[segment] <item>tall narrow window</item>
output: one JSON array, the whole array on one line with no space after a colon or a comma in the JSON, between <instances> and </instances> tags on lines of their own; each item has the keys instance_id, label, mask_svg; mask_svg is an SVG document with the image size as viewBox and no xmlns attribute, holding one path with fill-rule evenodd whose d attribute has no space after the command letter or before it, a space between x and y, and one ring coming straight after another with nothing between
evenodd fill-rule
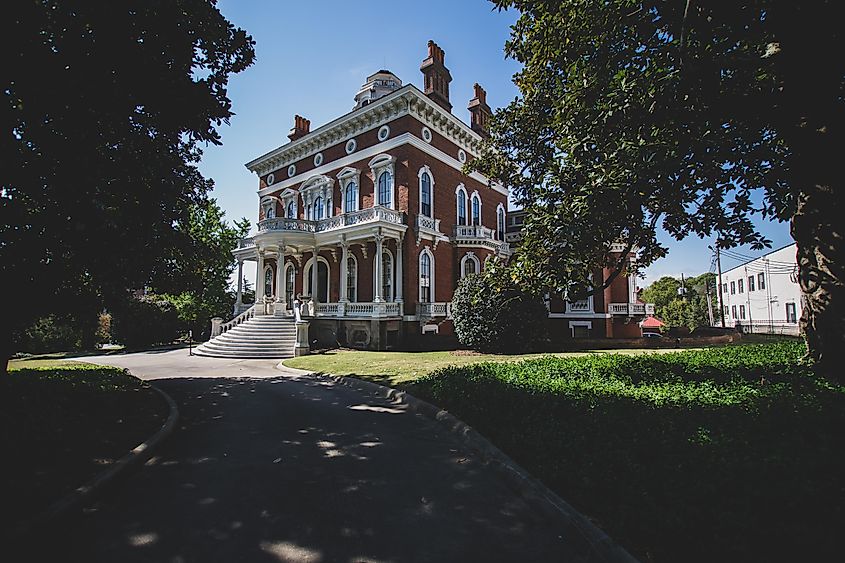
<instances>
[{"instance_id":1,"label":"tall narrow window","mask_svg":"<svg viewBox=\"0 0 845 563\"><path fill-rule=\"evenodd\" d=\"M325 212L325 217L332 217L334 213L333 212L333 205L332 196L328 195L326 199Z\"/></svg>"},{"instance_id":2,"label":"tall narrow window","mask_svg":"<svg viewBox=\"0 0 845 563\"><path fill-rule=\"evenodd\" d=\"M264 291L263 295L268 296L273 294L273 273L272 269L268 267L264 272Z\"/></svg>"},{"instance_id":3,"label":"tall narrow window","mask_svg":"<svg viewBox=\"0 0 845 563\"><path fill-rule=\"evenodd\" d=\"M296 217L295 202L291 200L288 204L287 207L287 218L295 219Z\"/></svg>"},{"instance_id":4,"label":"tall narrow window","mask_svg":"<svg viewBox=\"0 0 845 563\"><path fill-rule=\"evenodd\" d=\"M497 240L504 240L505 224L505 210L500 206L497 210Z\"/></svg>"},{"instance_id":5,"label":"tall narrow window","mask_svg":"<svg viewBox=\"0 0 845 563\"><path fill-rule=\"evenodd\" d=\"M786 322L793 324L797 322L797 318L796 303L785 303L786 311Z\"/></svg>"},{"instance_id":6,"label":"tall narrow window","mask_svg":"<svg viewBox=\"0 0 845 563\"><path fill-rule=\"evenodd\" d=\"M357 260L352 256L347 257L347 293L346 297L348 301L353 302L357 301Z\"/></svg>"},{"instance_id":7,"label":"tall narrow window","mask_svg":"<svg viewBox=\"0 0 845 563\"><path fill-rule=\"evenodd\" d=\"M457 204L457 225L467 225L466 193L462 190L458 190L456 194Z\"/></svg>"},{"instance_id":8,"label":"tall narrow window","mask_svg":"<svg viewBox=\"0 0 845 563\"><path fill-rule=\"evenodd\" d=\"M765 280L765 275L763 272L759 272L757 276L758 276L758 288L763 291L766 287Z\"/></svg>"},{"instance_id":9,"label":"tall narrow window","mask_svg":"<svg viewBox=\"0 0 845 563\"><path fill-rule=\"evenodd\" d=\"M431 192L431 178L427 172L423 172L421 176L421 214L427 217L432 217Z\"/></svg>"},{"instance_id":10,"label":"tall narrow window","mask_svg":"<svg viewBox=\"0 0 845 563\"><path fill-rule=\"evenodd\" d=\"M387 301L393 301L392 289L393 267L392 258L391 254L387 252L382 252L382 289L381 294L383 299Z\"/></svg>"},{"instance_id":11,"label":"tall narrow window","mask_svg":"<svg viewBox=\"0 0 845 563\"><path fill-rule=\"evenodd\" d=\"M744 280L742 279L738 279L737 282L738 293L744 293Z\"/></svg>"},{"instance_id":12,"label":"tall narrow window","mask_svg":"<svg viewBox=\"0 0 845 563\"><path fill-rule=\"evenodd\" d=\"M740 319L743 320L745 319L745 307L744 305L740 305L739 307Z\"/></svg>"},{"instance_id":13,"label":"tall narrow window","mask_svg":"<svg viewBox=\"0 0 845 563\"><path fill-rule=\"evenodd\" d=\"M426 303L431 302L431 261L429 253L424 251L420 257L420 277L419 281L420 287L420 302Z\"/></svg>"},{"instance_id":14,"label":"tall narrow window","mask_svg":"<svg viewBox=\"0 0 845 563\"><path fill-rule=\"evenodd\" d=\"M272 202L268 204L266 211L266 218L270 219L271 218L275 218L276 214L275 205L276 204Z\"/></svg>"},{"instance_id":15,"label":"tall narrow window","mask_svg":"<svg viewBox=\"0 0 845 563\"><path fill-rule=\"evenodd\" d=\"M472 210L472 226L481 225L481 205L480 198L474 194L472 198L471 208Z\"/></svg>"},{"instance_id":16,"label":"tall narrow window","mask_svg":"<svg viewBox=\"0 0 845 563\"><path fill-rule=\"evenodd\" d=\"M324 206L323 199L320 195L314 200L313 211L313 220L319 220L323 218L324 214Z\"/></svg>"},{"instance_id":17,"label":"tall narrow window","mask_svg":"<svg viewBox=\"0 0 845 563\"><path fill-rule=\"evenodd\" d=\"M285 300L289 309L293 309L293 303L295 287L295 268L292 264L288 264L285 270Z\"/></svg>"},{"instance_id":18,"label":"tall narrow window","mask_svg":"<svg viewBox=\"0 0 845 563\"><path fill-rule=\"evenodd\" d=\"M358 196L358 190L356 182L351 181L346 185L345 200L345 212L348 213L355 211L357 206Z\"/></svg>"},{"instance_id":19,"label":"tall narrow window","mask_svg":"<svg viewBox=\"0 0 845 563\"><path fill-rule=\"evenodd\" d=\"M730 292L732 295L736 293L736 286L734 281L731 281L730 284Z\"/></svg>"},{"instance_id":20,"label":"tall narrow window","mask_svg":"<svg viewBox=\"0 0 845 563\"><path fill-rule=\"evenodd\" d=\"M392 177L389 171L384 171L379 175L378 182L378 205L387 207L391 207L392 197Z\"/></svg>"},{"instance_id":21,"label":"tall narrow window","mask_svg":"<svg viewBox=\"0 0 845 563\"><path fill-rule=\"evenodd\" d=\"M748 277L748 291L751 292L755 291L755 278L753 275L749 276Z\"/></svg>"}]
</instances>

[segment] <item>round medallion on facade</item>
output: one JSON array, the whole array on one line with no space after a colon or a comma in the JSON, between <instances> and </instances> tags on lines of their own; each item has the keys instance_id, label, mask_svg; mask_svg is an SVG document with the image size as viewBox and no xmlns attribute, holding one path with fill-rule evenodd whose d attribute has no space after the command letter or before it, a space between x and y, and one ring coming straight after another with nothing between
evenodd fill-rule
<instances>
[{"instance_id":1,"label":"round medallion on facade","mask_svg":"<svg viewBox=\"0 0 845 563\"><path fill-rule=\"evenodd\" d=\"M347 141L345 148L347 154L351 154L355 151L357 147L357 143L355 139L351 139Z\"/></svg>"},{"instance_id":2,"label":"round medallion on facade","mask_svg":"<svg viewBox=\"0 0 845 563\"><path fill-rule=\"evenodd\" d=\"M422 137L425 142L430 143L432 142L432 135L431 130L427 127L423 127L422 130Z\"/></svg>"},{"instance_id":3,"label":"round medallion on facade","mask_svg":"<svg viewBox=\"0 0 845 563\"><path fill-rule=\"evenodd\" d=\"M459 149L458 154L458 158L459 162L464 163L466 163L467 159L467 157L466 153L463 149Z\"/></svg>"},{"instance_id":4,"label":"round medallion on facade","mask_svg":"<svg viewBox=\"0 0 845 563\"><path fill-rule=\"evenodd\" d=\"M266 181L267 185L272 185L275 181L275 177L273 173L271 173L267 176Z\"/></svg>"},{"instance_id":5,"label":"round medallion on facade","mask_svg":"<svg viewBox=\"0 0 845 563\"><path fill-rule=\"evenodd\" d=\"M291 164L287 169L287 173L290 178L296 174L296 168L295 164Z\"/></svg>"},{"instance_id":6,"label":"round medallion on facade","mask_svg":"<svg viewBox=\"0 0 845 563\"><path fill-rule=\"evenodd\" d=\"M388 125L383 125L378 131L378 139L379 141L383 141L387 139L389 137L390 133L390 129Z\"/></svg>"},{"instance_id":7,"label":"round medallion on facade","mask_svg":"<svg viewBox=\"0 0 845 563\"><path fill-rule=\"evenodd\" d=\"M323 162L323 155L322 153L318 153L314 156L313 163L314 161L314 166L320 166Z\"/></svg>"}]
</instances>

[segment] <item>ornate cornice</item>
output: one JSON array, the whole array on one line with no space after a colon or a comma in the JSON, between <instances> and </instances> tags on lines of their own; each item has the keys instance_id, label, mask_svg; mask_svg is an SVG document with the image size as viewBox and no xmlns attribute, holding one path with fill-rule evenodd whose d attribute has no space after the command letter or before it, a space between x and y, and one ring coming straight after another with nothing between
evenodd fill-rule
<instances>
[{"instance_id":1,"label":"ornate cornice","mask_svg":"<svg viewBox=\"0 0 845 563\"><path fill-rule=\"evenodd\" d=\"M249 162L245 165L249 170L262 176L317 153L405 115L410 115L472 155L478 154L482 138L458 118L446 111L426 96L413 85L406 85L398 90L370 104L334 120L299 139L281 146Z\"/></svg>"}]
</instances>

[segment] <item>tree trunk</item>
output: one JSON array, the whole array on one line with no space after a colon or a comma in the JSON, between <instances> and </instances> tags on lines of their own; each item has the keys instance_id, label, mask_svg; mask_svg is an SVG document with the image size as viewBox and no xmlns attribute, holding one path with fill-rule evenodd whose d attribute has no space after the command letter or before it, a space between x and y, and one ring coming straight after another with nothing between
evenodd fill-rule
<instances>
[{"instance_id":1,"label":"tree trunk","mask_svg":"<svg viewBox=\"0 0 845 563\"><path fill-rule=\"evenodd\" d=\"M801 327L806 339L809 359L813 361L817 372L838 383L845 383L845 199L832 186L814 186L799 193L797 209L791 221L791 233L797 244L798 277L803 299L801 321Z\"/></svg>"}]
</instances>

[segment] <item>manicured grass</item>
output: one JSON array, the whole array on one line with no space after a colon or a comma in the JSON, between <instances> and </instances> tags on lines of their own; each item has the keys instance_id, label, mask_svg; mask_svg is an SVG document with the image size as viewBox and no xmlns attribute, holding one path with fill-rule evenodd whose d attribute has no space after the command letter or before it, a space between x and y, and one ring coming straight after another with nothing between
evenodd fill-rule
<instances>
[{"instance_id":1,"label":"manicured grass","mask_svg":"<svg viewBox=\"0 0 845 563\"><path fill-rule=\"evenodd\" d=\"M447 351L429 352L379 352L344 350L332 351L285 360L283 364L289 367L339 375L350 375L388 385L406 384L430 374L439 369L450 366L458 366L488 362L513 362L550 356L548 354L503 355L455 353ZM610 350L606 351L576 352L550 354L555 357L575 357L596 354L626 354L633 355L651 352L648 350Z\"/></svg>"},{"instance_id":2,"label":"manicured grass","mask_svg":"<svg viewBox=\"0 0 845 563\"><path fill-rule=\"evenodd\" d=\"M4 528L33 516L87 481L157 431L167 416L166 404L152 388L123 370L59 359L39 358L13 361L9 377L0 379L0 452L4 453L0 467L0 496L3 500L0 515Z\"/></svg>"},{"instance_id":3,"label":"manicured grass","mask_svg":"<svg viewBox=\"0 0 845 563\"><path fill-rule=\"evenodd\" d=\"M660 355L596 355L579 358L546 358L517 363L487 363L447 367L417 381L412 392L454 413L478 430L598 524L642 561L838 561L845 551L841 531L845 525L845 389L816 378L799 360L804 352L802 343L747 345Z\"/></svg>"}]
</instances>

